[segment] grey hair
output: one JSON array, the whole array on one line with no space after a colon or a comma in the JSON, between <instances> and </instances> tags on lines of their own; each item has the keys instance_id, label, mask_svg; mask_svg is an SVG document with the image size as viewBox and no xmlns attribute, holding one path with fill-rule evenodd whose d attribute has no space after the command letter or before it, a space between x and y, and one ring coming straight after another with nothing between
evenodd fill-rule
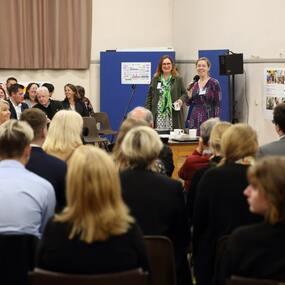
<instances>
[{"instance_id":1,"label":"grey hair","mask_svg":"<svg viewBox=\"0 0 285 285\"><path fill-rule=\"evenodd\" d=\"M211 132L214 126L220 121L219 118L211 118L207 120L200 125L200 135L202 139L204 144L207 145L208 145L210 137Z\"/></svg>"},{"instance_id":2,"label":"grey hair","mask_svg":"<svg viewBox=\"0 0 285 285\"><path fill-rule=\"evenodd\" d=\"M38 87L36 91L37 91L37 94L39 94L39 92L43 92L45 95L49 96L49 91L47 87L43 86L39 87Z\"/></svg>"},{"instance_id":3,"label":"grey hair","mask_svg":"<svg viewBox=\"0 0 285 285\"><path fill-rule=\"evenodd\" d=\"M146 121L148 124L152 126L154 122L153 115L151 111L143 107L139 106L137 107L136 107L131 111L129 112L127 116L128 118L139 119Z\"/></svg>"}]
</instances>

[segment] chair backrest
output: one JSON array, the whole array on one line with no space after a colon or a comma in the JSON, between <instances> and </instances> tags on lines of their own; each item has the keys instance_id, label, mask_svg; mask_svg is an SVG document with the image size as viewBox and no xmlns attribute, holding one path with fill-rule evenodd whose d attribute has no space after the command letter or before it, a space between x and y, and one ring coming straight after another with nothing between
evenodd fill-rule
<instances>
[{"instance_id":1,"label":"chair backrest","mask_svg":"<svg viewBox=\"0 0 285 285\"><path fill-rule=\"evenodd\" d=\"M91 285L115 285L119 284L130 285L146 285L147 279L147 273L145 273L140 269L136 269L123 272L106 274L94 275L87 275L69 274L53 272L40 269L36 268L34 272L29 272L29 285Z\"/></svg>"},{"instance_id":2,"label":"chair backrest","mask_svg":"<svg viewBox=\"0 0 285 285\"><path fill-rule=\"evenodd\" d=\"M231 279L227 280L227 285L285 285L285 283L277 281L271 280L260 279L256 279L246 278L238 276L232 276Z\"/></svg>"},{"instance_id":3,"label":"chair backrest","mask_svg":"<svg viewBox=\"0 0 285 285\"><path fill-rule=\"evenodd\" d=\"M98 131L111 130L112 130L112 127L111 127L109 118L107 113L105 112L95 112L95 113L91 115L95 118L97 124L97 128L100 130Z\"/></svg>"},{"instance_id":4,"label":"chair backrest","mask_svg":"<svg viewBox=\"0 0 285 285\"><path fill-rule=\"evenodd\" d=\"M151 278L150 282L154 285L175 285L176 283L175 263L174 258L174 251L172 243L167 237L161 236L144 236L145 241L149 259L150 267Z\"/></svg>"},{"instance_id":5,"label":"chair backrest","mask_svg":"<svg viewBox=\"0 0 285 285\"><path fill-rule=\"evenodd\" d=\"M34 268L35 257L36 247L37 249L38 238L32 235L25 234L17 235L8 235L0 234L0 256L1 284L26 284L28 271Z\"/></svg>"},{"instance_id":6,"label":"chair backrest","mask_svg":"<svg viewBox=\"0 0 285 285\"><path fill-rule=\"evenodd\" d=\"M88 137L90 138L94 137L98 137L98 131L96 123L96 120L92 117L83 117L83 130L84 128L83 135L84 137Z\"/></svg>"}]
</instances>

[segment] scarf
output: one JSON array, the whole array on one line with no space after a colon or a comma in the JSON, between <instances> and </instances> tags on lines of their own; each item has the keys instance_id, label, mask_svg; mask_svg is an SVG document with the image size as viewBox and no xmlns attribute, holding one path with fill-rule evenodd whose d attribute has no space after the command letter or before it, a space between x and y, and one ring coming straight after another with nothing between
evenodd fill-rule
<instances>
[{"instance_id":1,"label":"scarf","mask_svg":"<svg viewBox=\"0 0 285 285\"><path fill-rule=\"evenodd\" d=\"M160 111L162 115L167 115L171 116L172 114L172 100L170 91L171 87L171 82L172 76L170 75L168 79L164 79L163 75L161 75L162 89L162 94L161 92L162 99L162 103Z\"/></svg>"}]
</instances>

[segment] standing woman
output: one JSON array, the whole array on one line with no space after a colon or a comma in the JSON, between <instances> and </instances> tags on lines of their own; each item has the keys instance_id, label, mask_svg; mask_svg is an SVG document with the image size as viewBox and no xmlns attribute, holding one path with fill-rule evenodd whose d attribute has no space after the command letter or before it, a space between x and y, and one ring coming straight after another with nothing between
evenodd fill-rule
<instances>
[{"instance_id":1,"label":"standing woman","mask_svg":"<svg viewBox=\"0 0 285 285\"><path fill-rule=\"evenodd\" d=\"M184 129L184 115L182 107L184 101L187 99L186 90L183 84L182 78L179 76L172 58L165 54L160 60L159 64L150 85L148 95L145 103L145 107L151 111L153 115L154 119L154 127L157 129L173 129L177 128ZM173 102L178 107L173 108Z\"/></svg>"},{"instance_id":2,"label":"standing woman","mask_svg":"<svg viewBox=\"0 0 285 285\"><path fill-rule=\"evenodd\" d=\"M188 98L186 103L190 106L189 111L186 122L186 126L191 129L192 128L199 130L201 124L208 119L212 117L219 117L220 115L221 93L221 89L218 81L210 76L209 73L211 65L209 59L205 57L200 57L196 62L196 69L199 76L199 80L193 84L190 85L188 89Z\"/></svg>"},{"instance_id":3,"label":"standing woman","mask_svg":"<svg viewBox=\"0 0 285 285\"><path fill-rule=\"evenodd\" d=\"M63 108L68 110L72 110L78 112L82 117L89 116L88 111L84 103L80 100L76 87L72 84L69 83L64 86L65 95L66 97L62 102Z\"/></svg>"}]
</instances>

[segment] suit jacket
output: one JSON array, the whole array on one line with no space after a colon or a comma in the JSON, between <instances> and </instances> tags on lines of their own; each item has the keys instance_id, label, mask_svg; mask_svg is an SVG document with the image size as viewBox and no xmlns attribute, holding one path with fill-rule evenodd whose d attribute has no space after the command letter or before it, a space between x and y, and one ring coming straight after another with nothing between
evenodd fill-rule
<instances>
[{"instance_id":1,"label":"suit jacket","mask_svg":"<svg viewBox=\"0 0 285 285\"><path fill-rule=\"evenodd\" d=\"M220 265L216 273L215 284L220 285L225 283L225 279L230 277L232 275L236 275L249 278L268 279L281 281L285 282L285 249L284 245L285 235L285 224L280 223L273 225L266 223L261 223L253 225L241 227L234 231L227 241L225 251Z\"/></svg>"},{"instance_id":2,"label":"suit jacket","mask_svg":"<svg viewBox=\"0 0 285 285\"><path fill-rule=\"evenodd\" d=\"M77 100L75 104L75 108L76 112L77 112L83 117L89 116L88 110L87 109L84 103L85 102L83 102L79 100ZM68 109L66 110L70 109L70 105L67 99L66 99L61 102L63 106L63 109Z\"/></svg>"},{"instance_id":3,"label":"suit jacket","mask_svg":"<svg viewBox=\"0 0 285 285\"><path fill-rule=\"evenodd\" d=\"M65 191L65 179L66 175L67 167L65 162L53 156L49 155L40 147L32 147L31 155L29 161L26 166L27 169L35 173L49 181L53 185L55 192L57 203L56 212L60 211L66 204Z\"/></svg>"},{"instance_id":4,"label":"suit jacket","mask_svg":"<svg viewBox=\"0 0 285 285\"><path fill-rule=\"evenodd\" d=\"M45 112L45 113L50 120L52 120L53 117L58 111L63 109L62 103L59 101L54 100L50 100L48 107L46 107L40 104L39 103L34 106L33 107L33 108L37 108Z\"/></svg>"},{"instance_id":5,"label":"suit jacket","mask_svg":"<svg viewBox=\"0 0 285 285\"><path fill-rule=\"evenodd\" d=\"M9 118L13 119L17 119L17 116L16 111L11 101L9 100L8 100L10 107L11 117ZM24 110L29 108L27 104L23 102L22 104L21 102L21 112L25 111Z\"/></svg>"},{"instance_id":6,"label":"suit jacket","mask_svg":"<svg viewBox=\"0 0 285 285\"><path fill-rule=\"evenodd\" d=\"M154 119L154 124L156 124L157 110L160 93L158 89L157 90L158 81L160 81L159 77L154 77L150 85L147 97L145 104L145 107L151 111L153 115ZM184 103L187 97L186 90L183 83L182 79L180 76L176 76L171 79L171 91L172 103L173 103L179 99L181 99ZM172 110L173 128L177 128L184 129L185 125L185 122L183 109L182 107L180 111L178 111Z\"/></svg>"},{"instance_id":7,"label":"suit jacket","mask_svg":"<svg viewBox=\"0 0 285 285\"><path fill-rule=\"evenodd\" d=\"M269 143L265 145L261 146L257 154L257 157L260 158L267 155L285 155L285 136L284 136L280 138L280 140Z\"/></svg>"}]
</instances>

